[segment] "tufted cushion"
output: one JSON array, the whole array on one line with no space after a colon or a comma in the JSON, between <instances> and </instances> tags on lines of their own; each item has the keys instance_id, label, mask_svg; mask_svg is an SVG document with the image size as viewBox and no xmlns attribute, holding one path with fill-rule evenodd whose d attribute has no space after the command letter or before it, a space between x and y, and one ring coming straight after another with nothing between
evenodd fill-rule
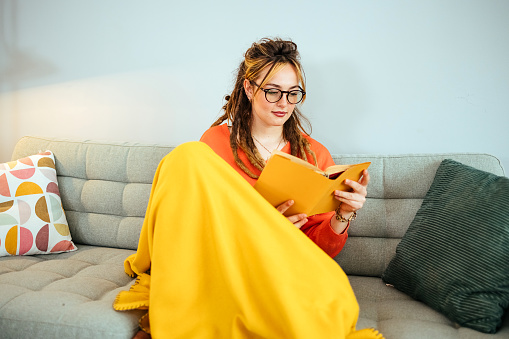
<instances>
[{"instance_id":1,"label":"tufted cushion","mask_svg":"<svg viewBox=\"0 0 509 339\"><path fill-rule=\"evenodd\" d=\"M56 338L57 336L75 338L130 338L138 326L138 319L143 312L135 311L120 313L113 310L112 303L118 292L129 288L133 280L123 271L123 260L135 251L104 248L81 245L78 251L68 253L19 257L5 257L0 262L0 338Z\"/></svg>"},{"instance_id":2,"label":"tufted cushion","mask_svg":"<svg viewBox=\"0 0 509 339\"><path fill-rule=\"evenodd\" d=\"M153 146L124 143L79 142L37 137L25 137L18 142L13 154L15 159L36 153L41 149L51 149L54 154L62 202L73 239L76 244L86 244L121 248L136 249L150 192L152 180L159 162L174 147Z\"/></svg>"},{"instance_id":3,"label":"tufted cushion","mask_svg":"<svg viewBox=\"0 0 509 339\"><path fill-rule=\"evenodd\" d=\"M393 287L386 286L379 277L348 276L360 307L360 313L357 328L376 328L388 339L408 339L427 339L431 338L442 339L504 339L509 338L509 312L505 316L503 328L497 334L486 334L467 328L457 326L443 314L414 299Z\"/></svg>"}]
</instances>

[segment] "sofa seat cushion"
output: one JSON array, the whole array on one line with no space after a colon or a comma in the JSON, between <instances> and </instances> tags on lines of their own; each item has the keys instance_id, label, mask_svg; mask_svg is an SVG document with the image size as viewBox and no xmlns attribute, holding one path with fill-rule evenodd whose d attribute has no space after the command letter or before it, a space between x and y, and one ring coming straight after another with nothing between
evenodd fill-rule
<instances>
[{"instance_id":1,"label":"sofa seat cushion","mask_svg":"<svg viewBox=\"0 0 509 339\"><path fill-rule=\"evenodd\" d=\"M357 329L373 327L383 333L386 338L397 339L404 339L408 338L419 339L437 338L444 339L488 339L509 338L509 314L506 314L503 324L502 329L495 334L485 334L466 327L460 327L452 322L445 316L423 303L415 300L397 289L386 285L381 278L361 276L348 276L360 307L360 312Z\"/></svg>"},{"instance_id":2,"label":"sofa seat cushion","mask_svg":"<svg viewBox=\"0 0 509 339\"><path fill-rule=\"evenodd\" d=\"M123 260L135 251L130 250L80 245L78 251L57 254L16 257L0 257L0 325L2 338L24 337L29 338L55 338L60 337L83 338L132 338L138 327L138 320L144 311L115 312L111 306L119 291L128 289L134 281L123 271Z\"/></svg>"}]
</instances>

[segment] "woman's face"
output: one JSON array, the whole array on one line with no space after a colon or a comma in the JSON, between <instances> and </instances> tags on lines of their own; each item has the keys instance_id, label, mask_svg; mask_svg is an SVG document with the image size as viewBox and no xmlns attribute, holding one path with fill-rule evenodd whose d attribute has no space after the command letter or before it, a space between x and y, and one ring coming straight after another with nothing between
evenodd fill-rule
<instances>
[{"instance_id":1,"label":"woman's face","mask_svg":"<svg viewBox=\"0 0 509 339\"><path fill-rule=\"evenodd\" d=\"M290 104L287 100L287 94L285 93L278 102L272 103L266 101L265 92L261 90L255 91L258 89L256 85L252 84L246 79L244 85L246 93L251 100L252 108L253 126L260 127L268 127L283 126L285 122L289 119L294 110L295 104ZM287 91L300 89L298 77L295 67L291 64L287 64L268 81L263 87L263 89L278 89L282 91ZM261 74L254 82L260 86L262 80L270 69L270 65L263 70Z\"/></svg>"}]
</instances>

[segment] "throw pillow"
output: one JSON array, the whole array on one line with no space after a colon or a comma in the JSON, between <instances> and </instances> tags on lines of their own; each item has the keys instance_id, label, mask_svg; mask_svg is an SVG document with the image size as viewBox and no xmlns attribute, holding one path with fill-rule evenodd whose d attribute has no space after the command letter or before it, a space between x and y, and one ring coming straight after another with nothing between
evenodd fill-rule
<instances>
[{"instance_id":1,"label":"throw pillow","mask_svg":"<svg viewBox=\"0 0 509 339\"><path fill-rule=\"evenodd\" d=\"M0 256L41 254L73 251L77 249L72 240L60 197L55 166L54 156L52 152L48 151L42 153L7 163L0 164Z\"/></svg>"},{"instance_id":2,"label":"throw pillow","mask_svg":"<svg viewBox=\"0 0 509 339\"><path fill-rule=\"evenodd\" d=\"M509 178L502 177L473 168L447 158L440 164L433 182L408 230L397 247L395 255L382 276L383 280L410 296L427 304L461 326L467 327L486 333L495 333L501 324L504 312L509 307Z\"/></svg>"}]
</instances>

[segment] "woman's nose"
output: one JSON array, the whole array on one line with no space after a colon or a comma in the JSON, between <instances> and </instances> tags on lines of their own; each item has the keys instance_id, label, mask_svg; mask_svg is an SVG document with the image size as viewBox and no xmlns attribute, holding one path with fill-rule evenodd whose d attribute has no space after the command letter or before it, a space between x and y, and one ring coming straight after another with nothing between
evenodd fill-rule
<instances>
[{"instance_id":1,"label":"woman's nose","mask_svg":"<svg viewBox=\"0 0 509 339\"><path fill-rule=\"evenodd\" d=\"M279 101L278 100L277 105L280 107L284 107L288 105L289 103L287 99L287 95L283 94Z\"/></svg>"}]
</instances>

